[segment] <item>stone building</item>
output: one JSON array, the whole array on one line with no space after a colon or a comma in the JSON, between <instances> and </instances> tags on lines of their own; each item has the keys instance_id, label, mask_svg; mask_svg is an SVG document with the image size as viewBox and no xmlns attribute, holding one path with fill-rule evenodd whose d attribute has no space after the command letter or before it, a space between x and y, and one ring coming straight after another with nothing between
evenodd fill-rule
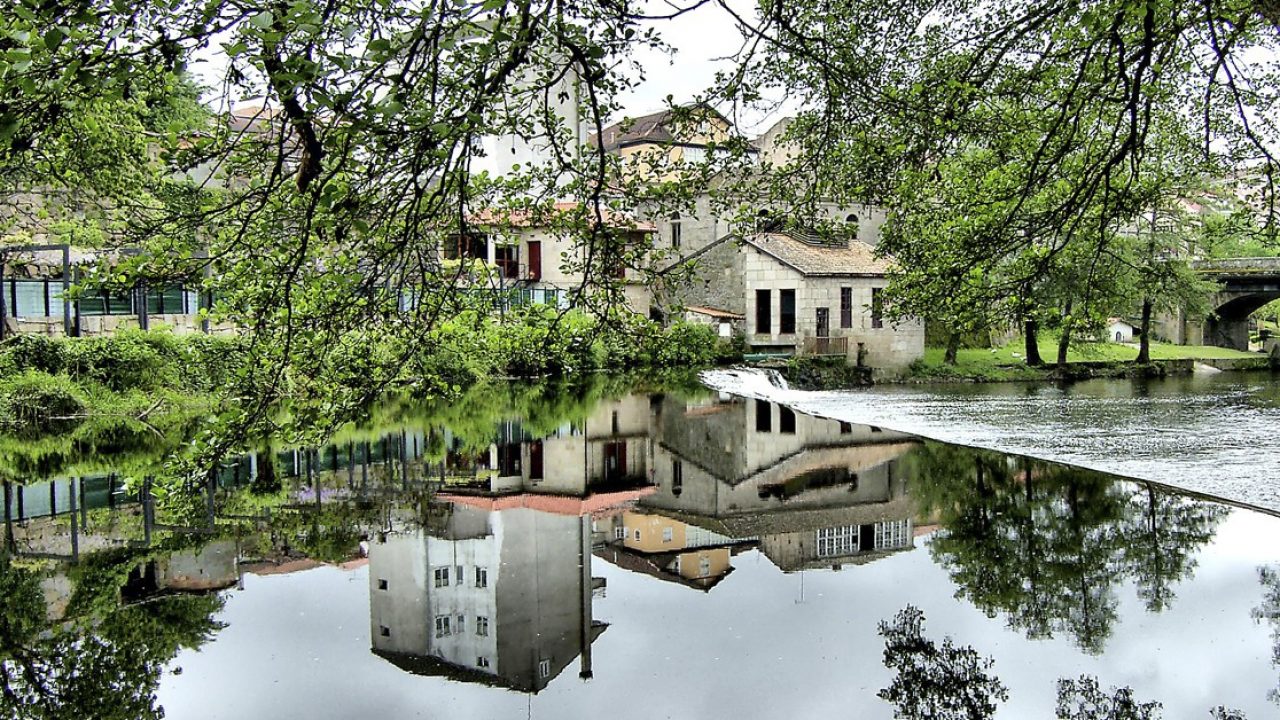
<instances>
[{"instance_id":1,"label":"stone building","mask_svg":"<svg viewBox=\"0 0 1280 720\"><path fill-rule=\"evenodd\" d=\"M751 352L845 356L851 364L871 367L883 372L899 371L924 354L924 323L914 319L892 322L886 317L883 294L890 262L875 256L872 247L856 239L830 241L797 232L765 232L723 237L682 261L693 265L692 277L677 277L662 293L668 306L706 308L741 316L746 343Z\"/></svg>"}]
</instances>

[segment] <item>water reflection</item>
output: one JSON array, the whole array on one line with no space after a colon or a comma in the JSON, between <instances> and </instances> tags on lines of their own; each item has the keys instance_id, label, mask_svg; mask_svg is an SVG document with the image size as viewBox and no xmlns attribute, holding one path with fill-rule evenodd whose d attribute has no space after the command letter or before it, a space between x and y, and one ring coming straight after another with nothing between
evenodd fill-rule
<instances>
[{"instance_id":1,"label":"water reflection","mask_svg":"<svg viewBox=\"0 0 1280 720\"><path fill-rule=\"evenodd\" d=\"M1116 619L1116 589L1122 580L1132 577L1149 612L1161 612L1173 601L1175 584L1189 576L1195 565L1195 553L1210 540L1226 512L1224 507L1163 492L1148 484L1119 483L1100 473L929 442L911 456L911 472L921 480L914 485L919 510L936 518L946 530L930 546L935 559L950 572L961 593L990 616L1002 615L1010 627L1025 632L1029 638L1046 638L1066 632L1088 653L1101 653Z\"/></svg>"},{"instance_id":2,"label":"water reflection","mask_svg":"<svg viewBox=\"0 0 1280 720\"><path fill-rule=\"evenodd\" d=\"M803 415L773 404L705 393L557 395L551 405L520 389L448 405L381 408L381 424L349 430L325 448L262 447L228 463L208 486L181 497L156 498L144 481L124 482L117 476L49 478L23 486L6 481L6 546L0 640L1 715L25 716L40 703L94 717L156 717L156 683L181 648L197 648L217 636L225 602L244 586L244 575L287 575L329 564L368 576L368 651L384 666L455 682L538 695L575 665L580 678L595 677L609 626L627 621L599 610L616 593L605 576L657 583L689 598L750 595L759 571L733 575L745 558L766 560L781 573L873 573L872 567L942 569L960 599L1033 641L1065 636L1086 653L1100 654L1124 617L1119 589L1131 583L1145 613L1170 612L1227 513L1223 507L1097 473L916 439L907 435ZM1270 594L1256 618L1275 623ZM62 655L79 658L68 672L55 666ZM893 593L911 585L900 576Z\"/></svg>"}]
</instances>

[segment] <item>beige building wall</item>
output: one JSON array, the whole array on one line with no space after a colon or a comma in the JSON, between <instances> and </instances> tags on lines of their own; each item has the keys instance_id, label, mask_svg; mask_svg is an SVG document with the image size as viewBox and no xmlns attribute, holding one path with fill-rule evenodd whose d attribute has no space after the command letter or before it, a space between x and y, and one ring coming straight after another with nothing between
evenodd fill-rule
<instances>
[{"instance_id":1,"label":"beige building wall","mask_svg":"<svg viewBox=\"0 0 1280 720\"><path fill-rule=\"evenodd\" d=\"M802 347L804 340L817 336L817 308L827 308L829 321L829 338L847 337L849 362L856 363L858 359L858 343L864 347L863 363L874 368L901 369L924 354L924 323L916 318L895 323L883 318L881 328L873 328L872 307L873 289L887 287L888 281L883 277L808 277L753 248L745 247L741 249L746 287L745 310L748 343L754 346L769 347ZM796 291L796 316L795 333L785 334L780 333L781 291L785 289ZM770 290L770 327L768 333L757 333L756 312L758 290ZM852 289L852 328L841 328L841 288Z\"/></svg>"}]
</instances>

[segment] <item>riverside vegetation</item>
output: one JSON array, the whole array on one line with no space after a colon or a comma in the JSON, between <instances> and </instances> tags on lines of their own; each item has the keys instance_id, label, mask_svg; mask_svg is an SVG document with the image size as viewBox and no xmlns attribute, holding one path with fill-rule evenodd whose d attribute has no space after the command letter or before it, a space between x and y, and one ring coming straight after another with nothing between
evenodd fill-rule
<instances>
[{"instance_id":1,"label":"riverside vegetation","mask_svg":"<svg viewBox=\"0 0 1280 720\"><path fill-rule=\"evenodd\" d=\"M246 391L242 366L248 340L238 335L179 335L165 330L126 331L110 337L59 339L21 335L0 343L0 465L18 478L85 468L103 457L129 456L139 470L156 473L170 456L196 438L199 430L235 408ZM734 347L719 340L710 328L680 322L665 328L644 321L610 328L584 313L537 307L523 309L501 323L466 312L439 325L432 342L384 383L385 391L406 390L419 397L459 398L469 389L499 377L575 377L601 370L653 372L686 371L736 359ZM318 441L353 418L314 412L315 398L301 395L290 402L286 393L287 411L270 424L285 435ZM384 343L371 333L362 349L366 357L380 354ZM353 351L352 373L363 367ZM332 378L335 393L345 379Z\"/></svg>"}]
</instances>

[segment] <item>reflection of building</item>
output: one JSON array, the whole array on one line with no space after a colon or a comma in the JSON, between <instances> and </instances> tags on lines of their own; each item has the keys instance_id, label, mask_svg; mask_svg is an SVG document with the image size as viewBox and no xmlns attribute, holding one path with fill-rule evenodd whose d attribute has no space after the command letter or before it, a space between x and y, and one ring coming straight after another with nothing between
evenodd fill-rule
<instances>
[{"instance_id":1,"label":"reflection of building","mask_svg":"<svg viewBox=\"0 0 1280 720\"><path fill-rule=\"evenodd\" d=\"M654 418L658 436L654 454L654 491L641 505L726 538L757 538L762 551L784 570L865 561L912 545L912 507L906 492L908 483L899 461L916 443L911 436L799 414L772 403L739 399L696 404L664 398Z\"/></svg>"},{"instance_id":2,"label":"reflection of building","mask_svg":"<svg viewBox=\"0 0 1280 720\"><path fill-rule=\"evenodd\" d=\"M597 556L625 569L648 574L661 579L708 591L732 572L731 556L753 542L752 538L730 538L691 524L687 524L663 515L628 511L595 523L598 536L603 535L604 546L596 551Z\"/></svg>"},{"instance_id":3,"label":"reflection of building","mask_svg":"<svg viewBox=\"0 0 1280 720\"><path fill-rule=\"evenodd\" d=\"M631 395L618 400L602 403L581 423L568 424L546 437L535 437L516 421L503 422L499 427L496 442L477 452L451 450L448 457L445 484L450 491L478 490L487 493L505 494L526 492L581 496L587 494L638 488L649 484L649 405L647 396ZM446 443L457 445L446 433Z\"/></svg>"},{"instance_id":4,"label":"reflection of building","mask_svg":"<svg viewBox=\"0 0 1280 720\"><path fill-rule=\"evenodd\" d=\"M410 672L501 686L525 692L540 692L581 653L583 677L591 676L590 644L607 626L592 619L592 592L604 582L591 577L590 517L519 507L503 510L487 510L458 503L440 529L387 535L370 547L371 632L373 652Z\"/></svg>"}]
</instances>

